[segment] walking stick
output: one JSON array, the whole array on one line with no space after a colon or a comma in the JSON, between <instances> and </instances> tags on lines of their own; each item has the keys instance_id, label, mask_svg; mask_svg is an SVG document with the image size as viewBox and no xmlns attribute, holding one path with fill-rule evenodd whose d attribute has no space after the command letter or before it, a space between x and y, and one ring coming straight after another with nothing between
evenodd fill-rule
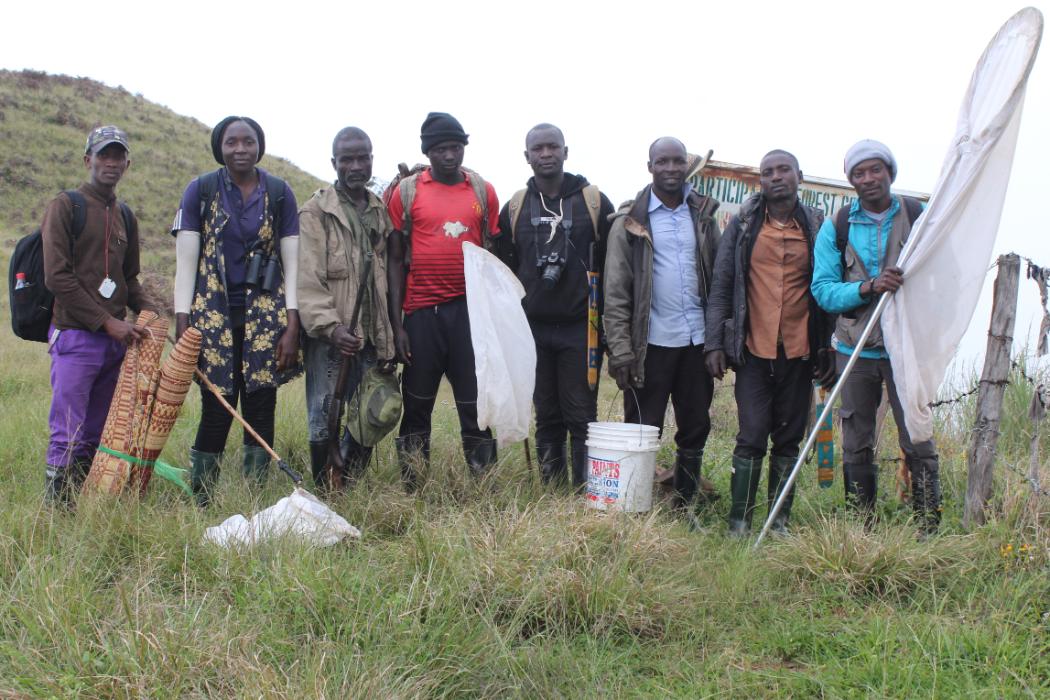
<instances>
[{"instance_id":1,"label":"walking stick","mask_svg":"<svg viewBox=\"0 0 1050 700\"><path fill-rule=\"evenodd\" d=\"M288 475L296 486L301 485L303 479L301 475L293 469L273 449L236 410L225 398L219 388L214 385L197 366L194 371L197 378L204 387L211 391L219 402L254 440L260 445L277 464L280 469ZM168 335L167 340L175 346L176 340Z\"/></svg>"},{"instance_id":2,"label":"walking stick","mask_svg":"<svg viewBox=\"0 0 1050 700\"><path fill-rule=\"evenodd\" d=\"M882 314L893 292L884 292L879 295L877 303L841 374L827 399L823 409L807 439L785 484L770 510L766 521L753 546L757 550L775 518L779 513L786 499L802 465L806 460L816 440L820 427L831 413L834 403L841 392L844 382L852 370L867 340ZM910 235L905 242L897 260L905 259L918 240L918 236Z\"/></svg>"},{"instance_id":3,"label":"walking stick","mask_svg":"<svg viewBox=\"0 0 1050 700\"><path fill-rule=\"evenodd\" d=\"M587 333L587 344L586 357L588 386L592 392L596 390L598 383L599 367L601 356L601 351L599 345L599 310L600 276L596 262L596 245L592 242L589 248L589 269L587 273L588 292Z\"/></svg>"},{"instance_id":4,"label":"walking stick","mask_svg":"<svg viewBox=\"0 0 1050 700\"><path fill-rule=\"evenodd\" d=\"M200 369L196 367L195 374L202 384L212 392L220 403L255 441L277 462L278 467L290 477L295 485L300 486L303 479L301 475L289 466L287 462L281 458L267 442L263 440L250 424L238 413L236 409L227 402L220 389L213 384Z\"/></svg>"},{"instance_id":5,"label":"walking stick","mask_svg":"<svg viewBox=\"0 0 1050 700\"><path fill-rule=\"evenodd\" d=\"M770 528L773 521L779 513L794 483L802 465L806 461L824 422L830 415L836 400L841 392L844 383L854 366L867 340L882 314L891 294L884 291L879 297L878 302L869 320L855 346L846 365L827 398L822 411L808 437L785 484L770 510L766 521L754 544L754 549L759 546Z\"/></svg>"},{"instance_id":6,"label":"walking stick","mask_svg":"<svg viewBox=\"0 0 1050 700\"><path fill-rule=\"evenodd\" d=\"M333 394L329 397L327 418L328 436L328 457L326 468L329 474L329 484L336 490L343 488L345 464L340 447L340 429L347 390L351 375L359 359L358 353L343 358ZM365 290L370 278L374 253L370 248L365 251L361 279L348 328L352 334L358 323Z\"/></svg>"}]
</instances>

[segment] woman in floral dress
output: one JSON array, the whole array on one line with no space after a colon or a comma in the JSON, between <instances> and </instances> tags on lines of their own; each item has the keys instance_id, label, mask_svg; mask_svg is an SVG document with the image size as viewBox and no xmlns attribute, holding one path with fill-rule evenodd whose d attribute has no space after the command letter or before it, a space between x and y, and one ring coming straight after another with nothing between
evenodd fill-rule
<instances>
[{"instance_id":1,"label":"woman in floral dress","mask_svg":"<svg viewBox=\"0 0 1050 700\"><path fill-rule=\"evenodd\" d=\"M299 230L296 200L288 184L257 166L265 151L265 136L260 126L248 117L230 116L215 125L210 142L215 160L223 167L192 180L186 188L171 232L176 238L177 257L174 305L177 337L191 325L203 333L200 369L234 407L240 402L244 417L268 444L273 444L277 387L301 372L299 340L300 326L295 295ZM201 386L202 414L191 454L193 489L201 506L210 502L232 418L213 394ZM261 483L270 469L270 457L246 431L243 437L243 474Z\"/></svg>"}]
</instances>

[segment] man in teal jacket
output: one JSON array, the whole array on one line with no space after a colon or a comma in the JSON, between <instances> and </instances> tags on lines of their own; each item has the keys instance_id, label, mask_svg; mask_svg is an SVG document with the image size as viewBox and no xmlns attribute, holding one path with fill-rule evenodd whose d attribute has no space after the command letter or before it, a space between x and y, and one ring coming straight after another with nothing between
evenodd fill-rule
<instances>
[{"instance_id":1,"label":"man in teal jacket","mask_svg":"<svg viewBox=\"0 0 1050 700\"><path fill-rule=\"evenodd\" d=\"M879 295L894 292L903 284L902 270L894 266L920 207L917 202L892 194L889 188L897 173L897 164L889 148L877 141L863 140L851 147L845 156L845 172L858 197L848 211L848 242L840 251L835 225L846 226L838 217L826 219L819 232L814 253L814 273L810 288L819 305L828 312L838 314L833 341L840 373L869 321ZM940 522L940 494L938 454L932 440L914 445L907 432L880 326L876 323L842 388L841 397L843 469L847 500L867 514L870 520L876 499L877 465L874 452L876 415L885 383L899 435L899 442L911 474L913 503L923 536L935 532Z\"/></svg>"}]
</instances>

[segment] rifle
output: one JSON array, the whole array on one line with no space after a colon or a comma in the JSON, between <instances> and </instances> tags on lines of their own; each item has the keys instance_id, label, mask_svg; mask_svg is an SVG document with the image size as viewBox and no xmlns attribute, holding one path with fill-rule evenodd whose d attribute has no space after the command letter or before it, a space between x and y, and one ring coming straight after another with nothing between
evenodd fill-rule
<instances>
[{"instance_id":1,"label":"rifle","mask_svg":"<svg viewBox=\"0 0 1050 700\"><path fill-rule=\"evenodd\" d=\"M348 383L351 375L359 359L357 353L343 358L333 394L329 396L327 419L328 431L328 460L326 466L329 473L329 482L332 489L339 490L344 486L345 464L340 447L341 438L340 431ZM366 287L370 280L374 253L370 246L364 253L364 262L359 286L348 328L352 334L358 323L362 303Z\"/></svg>"}]
</instances>

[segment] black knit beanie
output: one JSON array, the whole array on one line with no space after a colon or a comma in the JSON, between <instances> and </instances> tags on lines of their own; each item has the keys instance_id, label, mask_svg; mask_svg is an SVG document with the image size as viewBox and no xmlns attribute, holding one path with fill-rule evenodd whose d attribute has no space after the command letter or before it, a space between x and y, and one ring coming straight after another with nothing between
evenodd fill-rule
<instances>
[{"instance_id":1,"label":"black knit beanie","mask_svg":"<svg viewBox=\"0 0 1050 700\"><path fill-rule=\"evenodd\" d=\"M240 120L244 122L255 131L259 147L257 163L263 157L265 150L265 137L263 131L257 122L250 118L242 116L228 116L218 123L214 128L211 135L211 145L213 156L220 165L225 165L222 150L222 144L225 132L229 125Z\"/></svg>"},{"instance_id":2,"label":"black knit beanie","mask_svg":"<svg viewBox=\"0 0 1050 700\"><path fill-rule=\"evenodd\" d=\"M466 145L468 141L468 137L459 121L449 114L440 112L430 112L424 122L421 128L422 153L426 154L431 148L443 142L450 141L456 141Z\"/></svg>"}]
</instances>

